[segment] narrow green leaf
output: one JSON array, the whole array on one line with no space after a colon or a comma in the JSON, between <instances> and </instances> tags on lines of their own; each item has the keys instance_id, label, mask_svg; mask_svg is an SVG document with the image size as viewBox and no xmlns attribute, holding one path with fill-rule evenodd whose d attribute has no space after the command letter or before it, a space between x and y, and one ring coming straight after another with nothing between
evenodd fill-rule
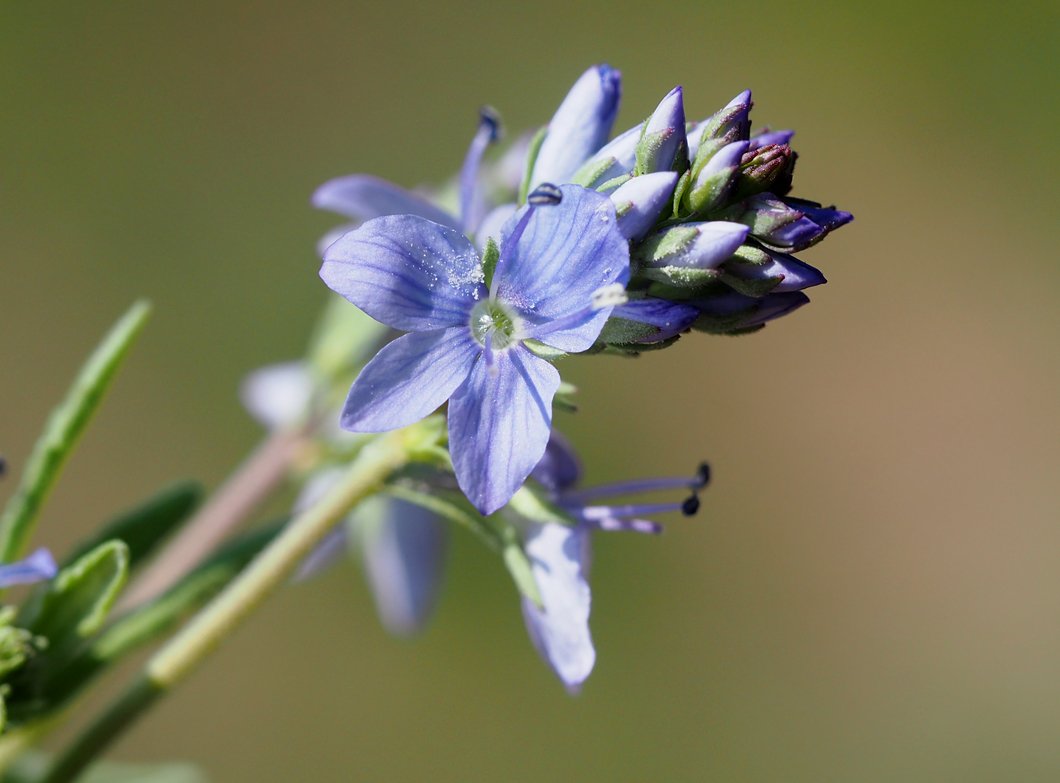
<instances>
[{"instance_id":1,"label":"narrow green leaf","mask_svg":"<svg viewBox=\"0 0 1060 783\"><path fill-rule=\"evenodd\" d=\"M140 300L117 322L85 363L64 400L52 413L28 461L17 490L0 516L0 562L11 562L22 555L41 507L58 476L64 463L100 402L116 371L148 317L151 305Z\"/></svg>"},{"instance_id":2,"label":"narrow green leaf","mask_svg":"<svg viewBox=\"0 0 1060 783\"><path fill-rule=\"evenodd\" d=\"M129 548L130 569L134 569L153 553L157 547L188 518L198 505L203 495L202 487L197 483L188 481L175 484L162 490L140 505L119 515L106 524L90 538L82 542L66 559L64 565L69 565L105 541L116 539L123 541Z\"/></svg>"},{"instance_id":3,"label":"narrow green leaf","mask_svg":"<svg viewBox=\"0 0 1060 783\"><path fill-rule=\"evenodd\" d=\"M79 783L207 783L208 779L203 772L190 763L173 762L158 764L139 764L117 763L103 761L94 764L78 779ZM49 756L36 750L20 755L2 779L4 783L37 783L50 767L52 762Z\"/></svg>"}]
</instances>

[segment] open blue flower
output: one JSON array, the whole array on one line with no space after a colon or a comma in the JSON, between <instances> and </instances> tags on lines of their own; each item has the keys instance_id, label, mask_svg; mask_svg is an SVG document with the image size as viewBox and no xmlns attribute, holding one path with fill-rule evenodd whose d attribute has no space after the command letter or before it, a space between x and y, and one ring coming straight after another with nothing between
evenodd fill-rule
<instances>
[{"instance_id":1,"label":"open blue flower","mask_svg":"<svg viewBox=\"0 0 1060 783\"><path fill-rule=\"evenodd\" d=\"M628 244L617 227L614 206L607 197L577 186L542 186L508 222L501 233L499 256L488 289L480 255L462 233L414 215L374 218L333 243L326 251L320 275L329 287L384 324L409 332L384 347L355 380L342 413L341 426L354 432L377 432L400 428L421 419L449 400L450 451L460 488L484 515L505 505L543 455L551 427L551 402L561 380L554 366L530 351L525 342L532 339L565 352L583 352L594 343L629 277Z\"/></svg>"},{"instance_id":2,"label":"open blue flower","mask_svg":"<svg viewBox=\"0 0 1060 783\"><path fill-rule=\"evenodd\" d=\"M550 492L552 500L574 520L574 525L532 524L526 534L526 550L541 597L541 607L525 598L521 599L524 621L534 646L571 693L577 693L595 665L595 651L589 626L591 592L588 580L591 557L591 531L628 531L653 534L661 532L660 524L641 517L668 512L680 512L689 517L699 510L698 494L710 480L709 468L702 464L694 476L646 479L599 486L583 490L576 489L582 467L572 447L559 433L553 432L544 456L531 475ZM678 490L691 493L678 502L604 505L595 502L604 497L635 494L660 490Z\"/></svg>"}]
</instances>

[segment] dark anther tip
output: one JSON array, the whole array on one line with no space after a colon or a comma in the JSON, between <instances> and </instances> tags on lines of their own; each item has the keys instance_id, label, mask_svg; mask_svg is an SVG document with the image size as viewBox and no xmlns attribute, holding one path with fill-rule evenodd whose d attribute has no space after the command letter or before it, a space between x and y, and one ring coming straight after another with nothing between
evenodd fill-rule
<instances>
[{"instance_id":1,"label":"dark anther tip","mask_svg":"<svg viewBox=\"0 0 1060 783\"><path fill-rule=\"evenodd\" d=\"M698 512L700 505L700 501L697 495L693 494L682 503L681 510L685 516L693 516Z\"/></svg>"},{"instance_id":2,"label":"dark anther tip","mask_svg":"<svg viewBox=\"0 0 1060 783\"><path fill-rule=\"evenodd\" d=\"M7 470L7 463L4 457L0 455L0 477L2 477L6 474Z\"/></svg>"},{"instance_id":3,"label":"dark anther tip","mask_svg":"<svg viewBox=\"0 0 1060 783\"><path fill-rule=\"evenodd\" d=\"M490 142L496 142L501 138L503 131L500 117L497 111L490 106L484 105L479 109L480 123L489 128L490 134Z\"/></svg>"},{"instance_id":4,"label":"dark anther tip","mask_svg":"<svg viewBox=\"0 0 1060 783\"><path fill-rule=\"evenodd\" d=\"M562 200L562 192L556 185L549 183L543 183L530 193L527 199L528 203L535 206L552 205L559 204Z\"/></svg>"},{"instance_id":5,"label":"dark anther tip","mask_svg":"<svg viewBox=\"0 0 1060 783\"><path fill-rule=\"evenodd\" d=\"M703 461L697 468L695 479L695 484L698 489L702 489L708 485L711 479L711 469L709 463Z\"/></svg>"}]
</instances>

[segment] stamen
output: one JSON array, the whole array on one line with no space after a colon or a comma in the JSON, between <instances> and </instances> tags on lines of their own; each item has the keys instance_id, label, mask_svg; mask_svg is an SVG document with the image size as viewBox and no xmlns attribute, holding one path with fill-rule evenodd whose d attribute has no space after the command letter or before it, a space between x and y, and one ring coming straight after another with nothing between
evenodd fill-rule
<instances>
[{"instance_id":1,"label":"stamen","mask_svg":"<svg viewBox=\"0 0 1060 783\"><path fill-rule=\"evenodd\" d=\"M543 183L527 196L527 203L534 206L539 206L558 205L562 200L562 192L559 187L551 183Z\"/></svg>"},{"instance_id":2,"label":"stamen","mask_svg":"<svg viewBox=\"0 0 1060 783\"><path fill-rule=\"evenodd\" d=\"M662 533L663 527L658 523L649 520L637 519L624 520L612 518L591 521L586 523L589 527L606 532L632 532L656 535Z\"/></svg>"},{"instance_id":3,"label":"stamen","mask_svg":"<svg viewBox=\"0 0 1060 783\"><path fill-rule=\"evenodd\" d=\"M610 518L619 519L633 517L649 516L660 513L683 512L685 505L688 501L681 503L635 504L612 506L587 506L574 510L575 515L589 522L599 521Z\"/></svg>"},{"instance_id":4,"label":"stamen","mask_svg":"<svg viewBox=\"0 0 1060 783\"><path fill-rule=\"evenodd\" d=\"M711 477L711 469L709 463L705 462L702 462L697 469L696 480L696 489L703 489L710 483Z\"/></svg>"},{"instance_id":5,"label":"stamen","mask_svg":"<svg viewBox=\"0 0 1060 783\"><path fill-rule=\"evenodd\" d=\"M698 511L700 507L700 501L697 495L694 493L681 504L681 512L686 516L694 516Z\"/></svg>"},{"instance_id":6,"label":"stamen","mask_svg":"<svg viewBox=\"0 0 1060 783\"><path fill-rule=\"evenodd\" d=\"M599 310L625 303L628 299L624 286L618 282L600 287L592 294L590 306L564 317L552 320L536 326L528 331L525 336L531 338L537 338L563 330L581 325Z\"/></svg>"},{"instance_id":7,"label":"stamen","mask_svg":"<svg viewBox=\"0 0 1060 783\"><path fill-rule=\"evenodd\" d=\"M693 490L702 488L697 479L690 479L686 477L666 477L659 478L620 482L596 486L582 490L566 493L563 497L564 501L580 504L598 498L604 497L635 494L673 489L680 489Z\"/></svg>"},{"instance_id":8,"label":"stamen","mask_svg":"<svg viewBox=\"0 0 1060 783\"><path fill-rule=\"evenodd\" d=\"M477 188L479 168L486 149L500 138L501 128L499 116L491 107L485 106L480 109L480 123L467 152L460 174L460 215L463 229L467 232L473 231L481 221L484 211L481 195Z\"/></svg>"},{"instance_id":9,"label":"stamen","mask_svg":"<svg viewBox=\"0 0 1060 783\"><path fill-rule=\"evenodd\" d=\"M6 475L7 469L7 463L4 457L0 455L0 478Z\"/></svg>"}]
</instances>

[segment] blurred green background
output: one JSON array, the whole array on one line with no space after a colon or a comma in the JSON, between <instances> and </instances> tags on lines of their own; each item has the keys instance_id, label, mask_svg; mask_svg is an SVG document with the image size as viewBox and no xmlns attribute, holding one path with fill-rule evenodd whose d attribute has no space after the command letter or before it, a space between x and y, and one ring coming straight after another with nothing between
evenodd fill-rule
<instances>
[{"instance_id":1,"label":"blurred green background","mask_svg":"<svg viewBox=\"0 0 1060 783\"><path fill-rule=\"evenodd\" d=\"M214 485L260 436L234 395L247 370L300 354L325 291L316 276L315 239L337 221L308 207L312 188L332 176L366 170L407 185L444 180L460 162L483 101L498 107L513 132L546 121L571 82L591 63L608 60L625 74L621 128L640 120L675 82L683 84L690 116L709 114L746 86L755 89L755 123L798 129L796 193L853 210L858 220L804 256L831 278L809 307L749 338L691 338L661 355L580 360L565 371L581 388L582 413L558 421L586 453L590 481L685 471L707 456L717 476L696 521L673 520L663 538L597 537L593 621L599 663L581 698L569 699L526 641L514 591L499 563L466 536L458 535L439 612L425 636L410 644L383 633L355 567L285 591L113 751L114 758L197 760L217 781L1052 781L1060 778L1060 458L1055 245L1058 9L1054 3L702 3L619 2L584 6L570 3L3 3L0 11L0 448L16 469L88 348L135 296L154 299L156 314L48 508L37 541L59 547L169 479L192 475Z\"/></svg>"}]
</instances>

